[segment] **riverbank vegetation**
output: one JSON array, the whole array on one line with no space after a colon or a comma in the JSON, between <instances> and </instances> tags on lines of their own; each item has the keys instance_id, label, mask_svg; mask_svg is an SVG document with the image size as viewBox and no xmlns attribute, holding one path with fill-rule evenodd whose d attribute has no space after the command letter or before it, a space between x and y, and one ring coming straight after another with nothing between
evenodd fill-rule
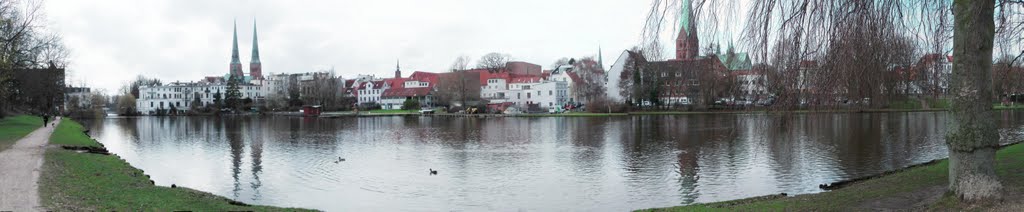
<instances>
[{"instance_id":1,"label":"riverbank vegetation","mask_svg":"<svg viewBox=\"0 0 1024 212\"><path fill-rule=\"evenodd\" d=\"M16 141L42 126L42 118L37 116L23 115L1 118L0 121L0 151L2 151L13 145Z\"/></svg>"},{"instance_id":2,"label":"riverbank vegetation","mask_svg":"<svg viewBox=\"0 0 1024 212\"><path fill-rule=\"evenodd\" d=\"M656 209L647 209L641 211L838 211L909 210L981 210L990 209L1003 210L1024 208L1024 202L1020 201L1024 194L1024 145L1018 144L998 150L996 170L1004 187L1003 202L980 202L971 204L959 202L956 197L947 193L949 170L948 160L942 160L934 164L912 168L889 175L854 183L840 189L824 193L789 196L776 195L729 201Z\"/></svg>"},{"instance_id":3,"label":"riverbank vegetation","mask_svg":"<svg viewBox=\"0 0 1024 212\"><path fill-rule=\"evenodd\" d=\"M81 125L69 119L64 119L53 133L50 142L52 147L48 148L45 154L45 161L39 181L40 201L48 210L67 211L87 210L154 211L174 211L183 210L206 211L302 211L306 209L282 208L263 206L251 206L208 193L181 187L173 188L153 185L148 177L143 171L133 167L125 161L113 155L82 153L55 146L101 147L103 146L83 133Z\"/></svg>"}]
</instances>

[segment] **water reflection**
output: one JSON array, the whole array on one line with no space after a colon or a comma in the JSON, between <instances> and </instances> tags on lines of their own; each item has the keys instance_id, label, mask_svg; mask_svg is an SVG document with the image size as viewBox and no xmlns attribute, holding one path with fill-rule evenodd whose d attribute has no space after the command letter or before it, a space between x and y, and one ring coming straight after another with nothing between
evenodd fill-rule
<instances>
[{"instance_id":1,"label":"water reflection","mask_svg":"<svg viewBox=\"0 0 1024 212\"><path fill-rule=\"evenodd\" d=\"M108 148L151 175L158 185L178 184L250 203L344 211L351 210L467 210L471 211L522 210L560 211L569 210L626 210L735 199L784 192L793 194L819 192L817 184L870 175L946 156L943 139L948 118L945 113L879 113L851 114L643 116L602 118L498 118L476 119L433 117L391 117L324 119L284 117L151 117L102 120L90 126ZM1023 114L1007 111L997 115L1003 142L1021 140ZM427 169L441 170L438 176L427 175ZM346 158L346 162L337 162L338 157Z\"/></svg>"}]
</instances>

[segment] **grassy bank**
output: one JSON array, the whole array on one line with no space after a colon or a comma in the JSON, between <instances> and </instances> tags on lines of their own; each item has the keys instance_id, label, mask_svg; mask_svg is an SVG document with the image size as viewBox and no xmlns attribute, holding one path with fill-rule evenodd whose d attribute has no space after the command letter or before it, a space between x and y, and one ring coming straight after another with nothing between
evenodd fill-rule
<instances>
[{"instance_id":1,"label":"grassy bank","mask_svg":"<svg viewBox=\"0 0 1024 212\"><path fill-rule=\"evenodd\" d=\"M37 116L23 115L2 118L0 121L0 152L8 148L16 142L16 141L42 126L42 118Z\"/></svg>"},{"instance_id":2,"label":"grassy bank","mask_svg":"<svg viewBox=\"0 0 1024 212\"><path fill-rule=\"evenodd\" d=\"M656 209L648 209L643 211L806 211L860 211L883 210L967 210L1020 208L1024 201L1020 198L1024 189L1024 145L1017 144L1000 150L997 154L997 171L1001 181L1005 187L1005 196L1008 202L967 205L962 204L950 195L945 193L948 177L948 162L944 160L934 164L913 168L893 174L851 184L847 187L828 192L787 197L777 196L769 196L722 202Z\"/></svg>"},{"instance_id":3,"label":"grassy bank","mask_svg":"<svg viewBox=\"0 0 1024 212\"><path fill-rule=\"evenodd\" d=\"M997 110L1017 110L1024 109L1024 104L1023 104L1004 105L996 103L998 104L994 104L994 109Z\"/></svg>"},{"instance_id":4,"label":"grassy bank","mask_svg":"<svg viewBox=\"0 0 1024 212\"><path fill-rule=\"evenodd\" d=\"M420 112L417 110L372 110L368 112L374 114L417 114Z\"/></svg>"},{"instance_id":5,"label":"grassy bank","mask_svg":"<svg viewBox=\"0 0 1024 212\"><path fill-rule=\"evenodd\" d=\"M171 188L152 185L149 179L142 172L116 156L75 152L56 147L60 145L101 147L101 145L82 133L82 128L78 123L66 118L53 133L50 141L51 147L47 149L43 169L40 175L40 195L42 203L48 210L65 211L177 211L182 210L205 211L295 211L303 209L290 209L262 206L245 206L230 204L230 199L186 188Z\"/></svg>"},{"instance_id":6,"label":"grassy bank","mask_svg":"<svg viewBox=\"0 0 1024 212\"><path fill-rule=\"evenodd\" d=\"M602 117L617 116L621 116L630 115L625 113L601 113L579 112L567 112L569 113L546 114L520 114L515 116L522 117Z\"/></svg>"}]
</instances>

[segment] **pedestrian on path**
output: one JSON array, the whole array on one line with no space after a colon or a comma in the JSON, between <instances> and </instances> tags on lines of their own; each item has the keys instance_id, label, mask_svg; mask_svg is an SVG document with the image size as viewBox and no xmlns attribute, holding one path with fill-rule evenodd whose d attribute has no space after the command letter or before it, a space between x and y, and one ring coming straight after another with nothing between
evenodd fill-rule
<instances>
[{"instance_id":1,"label":"pedestrian on path","mask_svg":"<svg viewBox=\"0 0 1024 212\"><path fill-rule=\"evenodd\" d=\"M43 116L43 127L47 127L47 126L49 122L49 116L45 114Z\"/></svg>"}]
</instances>

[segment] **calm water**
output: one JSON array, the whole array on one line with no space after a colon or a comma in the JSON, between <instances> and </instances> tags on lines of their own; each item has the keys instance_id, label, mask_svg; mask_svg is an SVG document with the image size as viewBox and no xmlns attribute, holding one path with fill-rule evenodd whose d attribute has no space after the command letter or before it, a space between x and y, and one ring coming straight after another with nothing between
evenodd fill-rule
<instances>
[{"instance_id":1,"label":"calm water","mask_svg":"<svg viewBox=\"0 0 1024 212\"><path fill-rule=\"evenodd\" d=\"M492 118L390 117L323 119L288 117L204 117L105 119L92 124L93 132L110 150L150 174L158 185L181 185L249 203L339 211L367 210L374 211L618 211L726 200L786 192L791 194L820 192L818 184L860 177L945 157L943 141L948 115L944 113L880 113L876 114L814 114L787 116L763 115L657 116L597 118ZM998 112L1003 143L1024 138L1024 113ZM440 171L436 176L427 175L429 167ZM338 157L347 159L335 164Z\"/></svg>"}]
</instances>

